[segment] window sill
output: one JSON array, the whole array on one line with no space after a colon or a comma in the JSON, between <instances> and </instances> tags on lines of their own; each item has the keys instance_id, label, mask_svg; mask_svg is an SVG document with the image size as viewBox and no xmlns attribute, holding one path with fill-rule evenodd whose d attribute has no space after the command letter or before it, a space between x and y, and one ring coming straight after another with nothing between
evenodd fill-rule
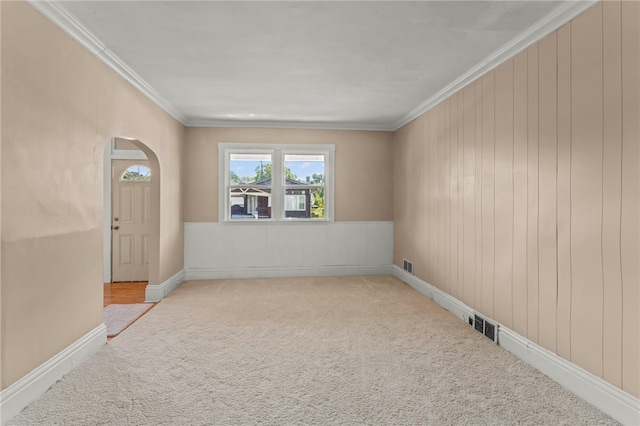
<instances>
[{"instance_id":1,"label":"window sill","mask_svg":"<svg viewBox=\"0 0 640 426\"><path fill-rule=\"evenodd\" d=\"M275 225L286 224L309 224L311 223L316 224L321 224L334 223L334 220L326 219L301 219L297 218L276 220L277 219L254 219L246 218L248 219L222 220L218 223L225 224L229 224L233 225L238 224L250 224L254 225L261 224Z\"/></svg>"}]
</instances>

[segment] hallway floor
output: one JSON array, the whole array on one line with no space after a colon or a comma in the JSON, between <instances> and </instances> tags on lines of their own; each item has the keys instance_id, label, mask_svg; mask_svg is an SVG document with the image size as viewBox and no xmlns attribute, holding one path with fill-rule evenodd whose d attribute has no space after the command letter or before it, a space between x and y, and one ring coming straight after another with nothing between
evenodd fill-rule
<instances>
[{"instance_id":1,"label":"hallway floor","mask_svg":"<svg viewBox=\"0 0 640 426\"><path fill-rule=\"evenodd\" d=\"M145 303L145 290L148 282L128 282L108 283L104 284L104 290L103 307L113 304L134 304ZM147 311L134 321L135 322L150 311ZM108 337L107 341L111 340L117 336ZM153 303L154 307L157 303ZM134 323L132 322L129 326Z\"/></svg>"},{"instance_id":2,"label":"hallway floor","mask_svg":"<svg viewBox=\"0 0 640 426\"><path fill-rule=\"evenodd\" d=\"M130 282L108 283L104 284L104 295L103 308L111 304L125 304L144 303L145 299L145 290L148 283L146 282Z\"/></svg>"}]
</instances>

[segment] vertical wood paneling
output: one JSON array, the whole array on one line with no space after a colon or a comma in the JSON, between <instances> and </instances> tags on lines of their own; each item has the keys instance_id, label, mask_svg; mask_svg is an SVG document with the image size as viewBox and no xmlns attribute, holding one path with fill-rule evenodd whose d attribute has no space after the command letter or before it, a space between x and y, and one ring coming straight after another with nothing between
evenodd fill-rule
<instances>
[{"instance_id":1,"label":"vertical wood paneling","mask_svg":"<svg viewBox=\"0 0 640 426\"><path fill-rule=\"evenodd\" d=\"M429 128L429 139L431 167L429 171L430 175L430 190L431 196L430 209L430 249L431 257L430 262L432 274L431 273L432 284L438 287L442 284L439 279L440 274L438 260L439 255L438 250L438 217L439 211L438 206L439 202L438 187L438 172L439 168L438 159L438 121L437 110L434 109L428 112Z\"/></svg>"},{"instance_id":2,"label":"vertical wood paneling","mask_svg":"<svg viewBox=\"0 0 640 426\"><path fill-rule=\"evenodd\" d=\"M402 256L399 263L402 265L402 259L408 255L407 248L411 234L410 228L414 225L407 220L408 211L410 206L409 201L409 193L410 189L406 184L401 187L401 197L399 203L401 207L400 219L404 224L401 231L402 244L403 248ZM408 147L409 141L407 137L408 133L408 127L404 131L404 138L402 139L401 154L402 162L401 160L400 172L402 176L402 182L409 182L409 171L407 165L409 160L408 151Z\"/></svg>"},{"instance_id":3,"label":"vertical wood paneling","mask_svg":"<svg viewBox=\"0 0 640 426\"><path fill-rule=\"evenodd\" d=\"M429 124L428 115L426 114L421 117L422 119L420 123L424 137L422 142L423 146L424 163L430 167L423 167L421 171L422 175L421 178L423 182L423 192L426 198L423 207L422 217L423 225L423 253L426 258L424 262L427 270L424 272L425 281L433 284L432 275L433 274L431 261L433 254L431 250L430 241L432 229L431 224L431 210L430 206L433 201L431 190L430 168L431 164L431 152L429 140ZM410 182L406 182L407 186L410 187Z\"/></svg>"},{"instance_id":4,"label":"vertical wood paneling","mask_svg":"<svg viewBox=\"0 0 640 426\"><path fill-rule=\"evenodd\" d=\"M567 359L571 358L570 318L571 314L571 175L571 40L571 26L567 25L558 30L558 55L558 91L557 102L558 106L557 171L557 225L558 229L557 242L557 265L558 287L557 317L556 349L558 354Z\"/></svg>"},{"instance_id":5,"label":"vertical wood paneling","mask_svg":"<svg viewBox=\"0 0 640 426\"><path fill-rule=\"evenodd\" d=\"M476 102L474 85L469 85L463 90L464 104L464 162L463 166L464 206L463 231L464 239L464 254L463 277L464 284L462 300L469 305L475 304L475 133L475 106Z\"/></svg>"},{"instance_id":6,"label":"vertical wood paneling","mask_svg":"<svg viewBox=\"0 0 640 426\"><path fill-rule=\"evenodd\" d=\"M420 215L424 217L423 227L426 231L427 238L422 241L423 251L425 257L423 261L426 266L426 272L423 276L427 282L437 285L434 278L436 272L434 268L433 259L436 254L433 250L430 241L435 231L432 221L433 219L433 206L436 202L433 191L433 169L437 163L434 159L435 152L433 148L433 141L429 132L429 116L420 116L420 120L415 123L422 128L423 137L422 146L422 154L428 166L419 171L414 178L419 179L423 182L423 193L428 198L422 206L422 210L426 212L426 217L421 211ZM409 186L411 187L410 181Z\"/></svg>"},{"instance_id":7,"label":"vertical wood paneling","mask_svg":"<svg viewBox=\"0 0 640 426\"><path fill-rule=\"evenodd\" d=\"M602 5L601 2L576 18L572 24L572 147L571 178L572 226L571 241L573 289L571 329L572 361L601 377L602 375L602 330L603 308L602 249L602 168L603 135L602 50Z\"/></svg>"},{"instance_id":8,"label":"vertical wood paneling","mask_svg":"<svg viewBox=\"0 0 640 426\"><path fill-rule=\"evenodd\" d=\"M637 262L640 257L640 210L640 119L640 78L640 3L628 1L622 3L622 34L623 130L622 179L621 244L623 292L623 357L622 388L633 395L640 396L640 338L640 267Z\"/></svg>"},{"instance_id":9,"label":"vertical wood paneling","mask_svg":"<svg viewBox=\"0 0 640 426\"><path fill-rule=\"evenodd\" d=\"M464 285L464 99L462 90L458 95L457 101L458 117L457 125L458 137L458 174L457 178L459 182L458 191L458 266L458 286L457 290L458 298L462 300Z\"/></svg>"},{"instance_id":10,"label":"vertical wood paneling","mask_svg":"<svg viewBox=\"0 0 640 426\"><path fill-rule=\"evenodd\" d=\"M482 304L480 308L485 314L493 316L494 310L493 302L494 296L494 238L495 220L494 209L495 173L494 164L495 160L494 135L494 97L494 72L489 72L482 79L482 113L483 117L482 134L483 153L482 176L482 233L483 237L482 256L483 267L482 278Z\"/></svg>"},{"instance_id":11,"label":"vertical wood paneling","mask_svg":"<svg viewBox=\"0 0 640 426\"><path fill-rule=\"evenodd\" d=\"M538 44L528 48L528 153L528 164L527 168L528 178L528 190L527 237L527 253L528 309L527 336L534 341L538 342L538 309L539 303L538 284L538 160L539 156L538 147Z\"/></svg>"},{"instance_id":12,"label":"vertical wood paneling","mask_svg":"<svg viewBox=\"0 0 640 426\"><path fill-rule=\"evenodd\" d=\"M497 68L495 72L495 223L495 255L494 318L502 324L512 327L513 238L513 82L513 60L509 60Z\"/></svg>"},{"instance_id":13,"label":"vertical wood paneling","mask_svg":"<svg viewBox=\"0 0 640 426\"><path fill-rule=\"evenodd\" d=\"M438 163L439 167L438 174L438 207L439 211L438 230L438 268L439 274L438 278L441 289L446 285L447 278L446 257L447 255L445 238L446 234L446 187L445 183L446 167L446 141L445 134L446 130L445 121L446 117L445 112L446 105L442 103L437 107L438 119L438 151L439 155Z\"/></svg>"},{"instance_id":14,"label":"vertical wood paneling","mask_svg":"<svg viewBox=\"0 0 640 426\"><path fill-rule=\"evenodd\" d=\"M514 58L514 160L513 168L514 190L513 219L514 223L513 246L513 329L523 336L527 335L527 316L528 309L527 292L527 161L527 87L528 53L524 51Z\"/></svg>"},{"instance_id":15,"label":"vertical wood paneling","mask_svg":"<svg viewBox=\"0 0 640 426\"><path fill-rule=\"evenodd\" d=\"M555 32L539 42L539 197L538 265L539 275L539 343L544 347L552 351L556 351L557 272L557 168L557 36Z\"/></svg>"},{"instance_id":16,"label":"vertical wood paneling","mask_svg":"<svg viewBox=\"0 0 640 426\"><path fill-rule=\"evenodd\" d=\"M473 307L481 307L482 299L482 223L481 205L482 159L482 87L481 80L477 80L474 84L475 88L476 103L475 114L476 127L475 144L475 186L474 190L475 194L475 274L475 301Z\"/></svg>"},{"instance_id":17,"label":"vertical wood paneling","mask_svg":"<svg viewBox=\"0 0 640 426\"><path fill-rule=\"evenodd\" d=\"M395 171L395 225L396 245L409 254L417 240L425 280L519 333L636 396L640 395L640 265L640 104L640 2L610 0L594 5L588 11L463 89L416 121L421 131L401 129L397 154L402 160L393 167L418 168L418 173ZM415 201L416 192L424 197L421 204ZM423 210L414 217L404 211ZM398 241L413 238L414 244Z\"/></svg>"},{"instance_id":18,"label":"vertical wood paneling","mask_svg":"<svg viewBox=\"0 0 640 426\"><path fill-rule=\"evenodd\" d=\"M421 179L423 159L423 145L422 140L423 136L422 127L420 124L422 117L418 117L412 124L410 135L411 154L410 180L416 184L412 187L420 194L424 194L423 180ZM424 224L422 220L422 211L426 202L425 197L410 197L411 201L411 215L413 219L411 222L415 224L414 232L424 233ZM414 248L414 252L409 259L414 262L414 271L423 279L425 267L419 268L424 265L426 257L424 251L424 245L422 239L414 239L416 242Z\"/></svg>"},{"instance_id":19,"label":"vertical wood paneling","mask_svg":"<svg viewBox=\"0 0 640 426\"><path fill-rule=\"evenodd\" d=\"M406 179L410 182L414 180L415 173L415 158L414 149L415 151L414 141L415 119L408 127L407 131L406 156L406 163L409 167L406 167ZM410 227L414 229L418 226L415 221L416 213L415 204L406 200L404 201L406 212L406 220L413 225ZM416 258L416 248L418 244L417 240L411 238L407 243L405 255L406 258L412 260ZM410 199L410 194L407 195Z\"/></svg>"},{"instance_id":20,"label":"vertical wood paneling","mask_svg":"<svg viewBox=\"0 0 640 426\"><path fill-rule=\"evenodd\" d=\"M449 135L450 145L449 149L450 155L450 201L451 205L450 212L450 260L451 258L449 277L449 282L450 294L454 295L457 288L458 278L458 266L459 262L458 253L458 193L460 180L458 178L458 130L457 126L458 120L458 114L457 103L458 95L456 94L450 98L449 107Z\"/></svg>"},{"instance_id":21,"label":"vertical wood paneling","mask_svg":"<svg viewBox=\"0 0 640 426\"><path fill-rule=\"evenodd\" d=\"M394 264L402 266L402 259L406 242L406 237L405 228L410 225L406 220L404 216L404 205L402 204L407 186L404 180L404 153L406 126L395 132L393 136L393 145L394 149L393 164L394 169L393 174L394 179L393 184L393 193L392 197L394 205L393 215L394 219L394 237L393 258Z\"/></svg>"},{"instance_id":22,"label":"vertical wood paneling","mask_svg":"<svg viewBox=\"0 0 640 426\"><path fill-rule=\"evenodd\" d=\"M439 123L439 105L432 110L430 126L433 126L433 154L436 160L433 172L434 185L435 217L435 228L434 241L435 253L434 260L435 282L440 288L442 285L442 276L441 263L442 253L440 248L441 224L442 217L441 214L441 206L442 202L440 177L442 166L440 159L441 153L441 143Z\"/></svg>"},{"instance_id":23,"label":"vertical wood paneling","mask_svg":"<svg viewBox=\"0 0 640 426\"><path fill-rule=\"evenodd\" d=\"M603 2L603 87L604 117L603 122L604 140L603 163L603 224L602 235L603 275L607 290L604 292L603 309L603 378L621 388L622 384L622 291L620 240L621 190L622 148L622 96L621 65L622 67L620 26L621 20L621 4L616 1Z\"/></svg>"},{"instance_id":24,"label":"vertical wood paneling","mask_svg":"<svg viewBox=\"0 0 640 426\"><path fill-rule=\"evenodd\" d=\"M445 220L444 224L445 230L445 244L444 248L445 264L445 268L443 288L449 288L451 277L451 226L451 161L450 138L450 97L443 102L443 108L444 122L442 123L444 130L444 144L443 148L445 153L444 175L445 209Z\"/></svg>"}]
</instances>

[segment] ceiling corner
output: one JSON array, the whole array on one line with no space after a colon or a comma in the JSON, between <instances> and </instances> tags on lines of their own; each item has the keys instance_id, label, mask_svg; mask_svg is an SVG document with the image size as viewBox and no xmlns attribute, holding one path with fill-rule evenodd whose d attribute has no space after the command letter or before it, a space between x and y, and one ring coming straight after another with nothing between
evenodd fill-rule
<instances>
[{"instance_id":1,"label":"ceiling corner","mask_svg":"<svg viewBox=\"0 0 640 426\"><path fill-rule=\"evenodd\" d=\"M562 26L601 0L566 0L552 11L509 42L494 52L418 106L406 114L391 126L393 131L397 130L437 105L460 90L539 40Z\"/></svg>"},{"instance_id":2,"label":"ceiling corner","mask_svg":"<svg viewBox=\"0 0 640 426\"><path fill-rule=\"evenodd\" d=\"M186 127L187 118L172 104L132 70L128 65L112 52L88 29L78 20L57 0L40 1L36 0L26 0L29 4L103 62L158 106Z\"/></svg>"}]
</instances>

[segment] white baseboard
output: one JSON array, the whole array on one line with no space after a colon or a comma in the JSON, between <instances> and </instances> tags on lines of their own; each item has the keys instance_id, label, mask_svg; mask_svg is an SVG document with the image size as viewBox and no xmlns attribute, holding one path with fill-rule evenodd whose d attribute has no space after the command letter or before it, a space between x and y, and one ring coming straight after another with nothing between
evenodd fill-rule
<instances>
[{"instance_id":1,"label":"white baseboard","mask_svg":"<svg viewBox=\"0 0 640 426\"><path fill-rule=\"evenodd\" d=\"M640 399L631 395L554 353L534 343L492 319L483 315L487 319L498 324L498 344L528 364L532 366L584 400L618 421L625 425L640 425ZM398 267L394 265L392 270L394 275L447 310L463 320L468 321L468 317L474 314L474 310L455 298Z\"/></svg>"},{"instance_id":2,"label":"white baseboard","mask_svg":"<svg viewBox=\"0 0 640 426\"><path fill-rule=\"evenodd\" d=\"M578 396L607 414L624 425L640 425L640 400L576 365L560 357L554 353L526 339L520 335L504 326L499 326L499 333L500 345L504 348L554 380Z\"/></svg>"},{"instance_id":3,"label":"white baseboard","mask_svg":"<svg viewBox=\"0 0 640 426\"><path fill-rule=\"evenodd\" d=\"M157 285L147 285L145 292L145 302L157 302L161 300L183 283L185 279L185 270L183 269L177 273L173 276L166 280L162 283Z\"/></svg>"},{"instance_id":4,"label":"white baseboard","mask_svg":"<svg viewBox=\"0 0 640 426\"><path fill-rule=\"evenodd\" d=\"M97 352L107 342L107 330L105 325L101 324L68 347L7 388L0 392L0 423L4 426L30 403L39 397L59 379Z\"/></svg>"},{"instance_id":5,"label":"white baseboard","mask_svg":"<svg viewBox=\"0 0 640 426\"><path fill-rule=\"evenodd\" d=\"M416 290L429 298L441 306L445 309L464 321L468 322L469 318L474 316L474 310L457 299L442 291L428 283L425 282L414 275L410 274L395 264L392 271L393 275L402 280Z\"/></svg>"},{"instance_id":6,"label":"white baseboard","mask_svg":"<svg viewBox=\"0 0 640 426\"><path fill-rule=\"evenodd\" d=\"M363 275L387 275L392 273L392 268L389 266L324 266L320 267L292 267L228 268L188 268L186 271L186 280L253 278L303 277L324 276Z\"/></svg>"}]
</instances>

